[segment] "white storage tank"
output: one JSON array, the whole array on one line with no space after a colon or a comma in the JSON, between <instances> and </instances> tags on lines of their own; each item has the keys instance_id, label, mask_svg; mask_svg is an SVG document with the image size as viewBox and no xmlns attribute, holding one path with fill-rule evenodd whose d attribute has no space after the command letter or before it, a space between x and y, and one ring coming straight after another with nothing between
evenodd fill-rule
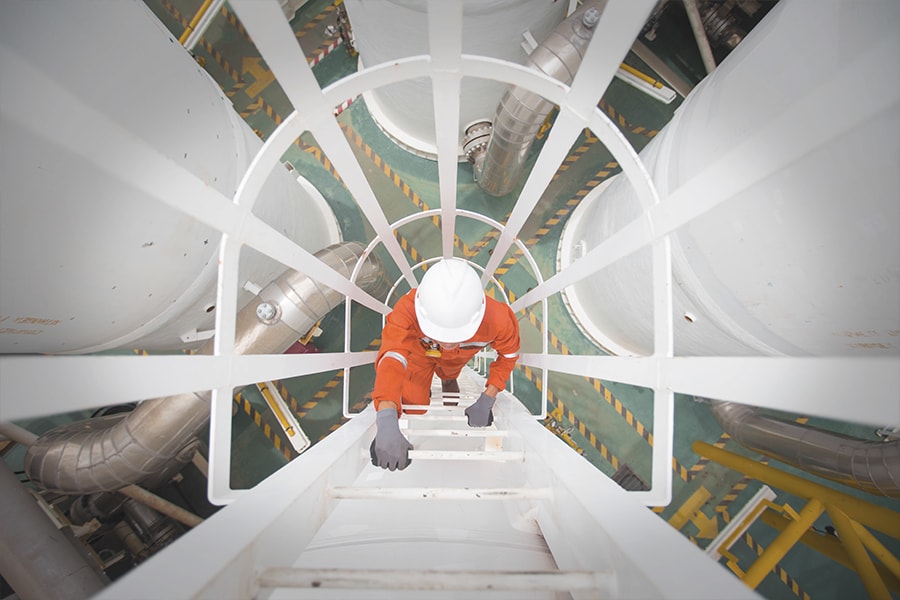
<instances>
[{"instance_id":1,"label":"white storage tank","mask_svg":"<svg viewBox=\"0 0 900 600\"><path fill-rule=\"evenodd\" d=\"M672 235L676 355L742 355L897 356L900 350L900 83L896 77L896 57L900 55L900 4L889 0L856 3L793 1L780 2L744 42L688 97L674 118L640 155L658 188L662 204L683 186L704 181L700 193L728 194L726 201ZM564 291L575 317L597 342L617 355L648 355L653 350L651 261L648 247ZM574 213L561 242L559 260L563 268L639 215L643 209L625 178L619 177L606 190L597 189Z\"/></svg>"},{"instance_id":2,"label":"white storage tank","mask_svg":"<svg viewBox=\"0 0 900 600\"><path fill-rule=\"evenodd\" d=\"M0 67L5 81L0 88L0 182L0 353L51 353L92 352L117 348L175 349L213 328L219 233L171 207L192 185L217 190L228 203L262 142L238 116L225 94L141 2L5 2L0 9ZM327 203L309 184L279 166L269 179L253 212L310 252L339 241L339 230ZM286 268L261 255L244 250L241 260L241 284L248 280L263 286ZM250 299L250 293L242 290L239 305Z\"/></svg>"},{"instance_id":3,"label":"white storage tank","mask_svg":"<svg viewBox=\"0 0 900 600\"><path fill-rule=\"evenodd\" d=\"M488 56L521 64L525 63L531 40L540 43L565 16L569 5L568 1L526 0L464 0L462 53ZM344 4L352 27L361 65L368 67L406 57L429 54L426 0L345 0ZM436 151L433 98L430 79L420 78L382 87L364 94L367 107L381 128L400 145L418 154L434 158ZM507 86L500 82L465 77L461 83L459 140L463 138L465 126L479 120L492 119L499 101Z\"/></svg>"}]
</instances>

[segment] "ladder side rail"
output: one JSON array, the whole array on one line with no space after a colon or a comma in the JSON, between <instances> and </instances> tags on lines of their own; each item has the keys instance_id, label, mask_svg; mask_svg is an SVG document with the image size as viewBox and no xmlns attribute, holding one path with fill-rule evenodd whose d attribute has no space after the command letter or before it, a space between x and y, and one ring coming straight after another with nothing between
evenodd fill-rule
<instances>
[{"instance_id":1,"label":"ladder side rail","mask_svg":"<svg viewBox=\"0 0 900 600\"><path fill-rule=\"evenodd\" d=\"M513 395L502 391L494 408L496 418L507 424L512 436L520 440L524 447L527 485L531 487L550 487L553 491L552 499L537 502L535 516L560 570L604 572L612 565L616 573L619 596L640 597L716 599L723 597L736 598L760 598L748 588L643 505L641 501L620 487L541 425Z\"/></svg>"}]
</instances>

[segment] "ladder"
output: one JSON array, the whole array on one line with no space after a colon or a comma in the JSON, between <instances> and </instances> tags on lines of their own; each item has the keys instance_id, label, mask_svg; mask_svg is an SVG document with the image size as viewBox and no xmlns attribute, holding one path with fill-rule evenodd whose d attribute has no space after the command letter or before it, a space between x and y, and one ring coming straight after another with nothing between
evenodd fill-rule
<instances>
[{"instance_id":1,"label":"ladder","mask_svg":"<svg viewBox=\"0 0 900 600\"><path fill-rule=\"evenodd\" d=\"M371 406L311 449L98 596L102 598L140 598L151 588L154 596L202 598L510 598L757 598L751 591L537 422L514 396L502 392L494 407L494 425L481 429L469 428L463 410L479 396L485 381L469 368L460 376L460 398L443 398L437 378L432 387L432 400L426 414L401 416L401 429L413 445L410 465L403 471L386 471L371 464L369 448L374 434L374 411Z\"/></svg>"}]
</instances>

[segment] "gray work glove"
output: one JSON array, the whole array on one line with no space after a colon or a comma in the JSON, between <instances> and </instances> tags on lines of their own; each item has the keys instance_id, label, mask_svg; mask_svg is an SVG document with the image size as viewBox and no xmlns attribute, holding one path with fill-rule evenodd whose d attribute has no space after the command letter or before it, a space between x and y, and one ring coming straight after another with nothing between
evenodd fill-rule
<instances>
[{"instance_id":1,"label":"gray work glove","mask_svg":"<svg viewBox=\"0 0 900 600\"><path fill-rule=\"evenodd\" d=\"M471 427L484 427L489 426L493 423L492 408L496 400L485 393L482 393L476 402L471 405L464 411L468 419L468 425Z\"/></svg>"},{"instance_id":2,"label":"gray work glove","mask_svg":"<svg viewBox=\"0 0 900 600\"><path fill-rule=\"evenodd\" d=\"M408 456L408 451L414 447L402 434L399 428L398 414L396 408L386 408L376 412L376 420L377 432L370 448L372 464L392 471L405 469L411 462Z\"/></svg>"}]
</instances>

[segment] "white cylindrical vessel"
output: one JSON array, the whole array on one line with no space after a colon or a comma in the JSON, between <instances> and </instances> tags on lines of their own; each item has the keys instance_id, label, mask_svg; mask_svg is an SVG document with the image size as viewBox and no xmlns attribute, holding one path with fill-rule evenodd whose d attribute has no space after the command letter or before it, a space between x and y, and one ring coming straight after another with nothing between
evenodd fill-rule
<instances>
[{"instance_id":1,"label":"white cylindrical vessel","mask_svg":"<svg viewBox=\"0 0 900 600\"><path fill-rule=\"evenodd\" d=\"M540 43L565 16L569 2L548 2L544 0L465 0L463 8L463 30L462 51L467 54L483 55L524 64L530 39ZM429 54L426 0L345 0L345 5L352 26L361 64L370 66L407 57ZM430 79L421 78L382 87L364 94L366 105L380 127L400 145L420 155L436 157L436 149L433 98ZM464 126L478 120L491 119L507 86L500 82L465 77L461 83L459 140L463 140Z\"/></svg>"},{"instance_id":2,"label":"white cylindrical vessel","mask_svg":"<svg viewBox=\"0 0 900 600\"><path fill-rule=\"evenodd\" d=\"M888 0L857 3L787 1L778 4L744 42L688 97L673 119L641 154L663 202L697 177L703 177L704 190L728 189L728 199L672 235L676 355L791 355L846 356L897 355L900 349L900 83L896 77L896 58L900 53L900 4ZM647 355L653 351L651 256L648 247L564 291L576 320L600 344L617 355ZM561 240L559 262L563 269L645 210L623 177L589 196L573 215Z\"/></svg>"},{"instance_id":3,"label":"white cylindrical vessel","mask_svg":"<svg viewBox=\"0 0 900 600\"><path fill-rule=\"evenodd\" d=\"M186 188L178 182L192 181L217 190L228 203L262 142L239 117L219 87L140 2L17 3L0 6L0 63L5 82L0 88L0 136L3 140L0 175L0 353L52 353L93 352L118 348L174 349L201 338L214 323L219 233L160 201L176 204ZM334 215L313 186L278 166L268 179L253 212L311 252L340 240ZM239 281L265 285L286 268L254 251L242 251ZM247 302L252 294L242 290L239 304Z\"/></svg>"}]
</instances>

